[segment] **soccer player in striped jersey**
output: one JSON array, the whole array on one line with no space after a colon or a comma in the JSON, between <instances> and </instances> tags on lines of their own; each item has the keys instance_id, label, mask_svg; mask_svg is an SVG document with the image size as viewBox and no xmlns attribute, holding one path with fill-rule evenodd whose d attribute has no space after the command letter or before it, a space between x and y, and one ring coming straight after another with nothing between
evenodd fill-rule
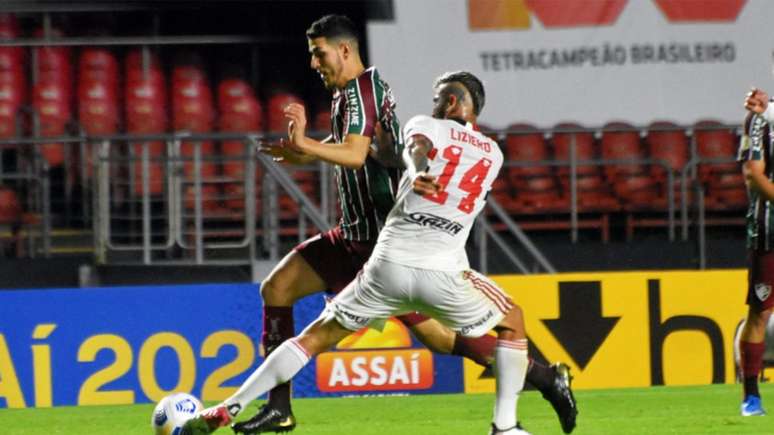
<instances>
[{"instance_id":1,"label":"soccer player in striped jersey","mask_svg":"<svg viewBox=\"0 0 774 435\"><path fill-rule=\"evenodd\" d=\"M743 164L743 172L748 191L749 207L746 215L747 225L748 269L748 292L747 296L748 312L740 338L741 369L743 380L743 401L741 405L741 416L765 415L758 388L758 380L766 347L766 329L774 303L772 292L774 284L774 148L771 135L774 130L774 106L765 91L753 88L748 94L745 100L745 106L750 112L746 118L737 159Z\"/></svg>"},{"instance_id":2,"label":"soccer player in striped jersey","mask_svg":"<svg viewBox=\"0 0 774 435\"><path fill-rule=\"evenodd\" d=\"M186 423L183 434L208 433L227 423L230 418L222 419L218 415L234 415L263 393L295 376L314 356L329 349L348 335L364 327L379 327L389 316L419 310L428 312L455 331L466 336L479 337L494 329L497 333L494 370L497 381L497 392L490 435L519 435L528 434L517 424L517 401L524 384L528 366L527 341L522 310L492 281L469 268L465 244L476 217L484 209L486 196L503 163L503 156L497 144L472 127L485 102L484 87L471 73L458 72L444 75L435 84L436 99L433 117L419 116L412 119L404 129L410 141L403 158L408 167L397 195L397 201L387 217L371 257L356 278L337 294L320 317L295 338L284 341L230 398ZM250 420L232 425L235 433L250 434L260 433ZM430 192L415 187L414 182L418 177L431 184Z\"/></svg>"}]
</instances>

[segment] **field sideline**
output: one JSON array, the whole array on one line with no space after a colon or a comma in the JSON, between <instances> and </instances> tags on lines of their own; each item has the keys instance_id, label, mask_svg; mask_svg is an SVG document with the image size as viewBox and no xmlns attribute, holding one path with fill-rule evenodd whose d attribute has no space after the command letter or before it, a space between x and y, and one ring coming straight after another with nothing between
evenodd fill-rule
<instances>
[{"instance_id":1,"label":"field sideline","mask_svg":"<svg viewBox=\"0 0 774 435\"><path fill-rule=\"evenodd\" d=\"M769 417L739 417L740 385L713 385L695 387L659 387L642 389L590 390L577 392L580 413L577 427L573 434L743 434L774 434L774 421ZM294 402L294 411L301 425L293 434L424 435L485 435L491 415L492 394L464 395L460 394L394 397L299 399ZM13 435L73 434L82 435L147 435L152 433L149 424L153 405L130 405L132 406L68 407L45 409L0 409L0 433ZM548 404L534 391L523 393L519 409L520 417L526 429L535 434L562 434L558 422ZM760 387L764 402L774 413L774 385L765 384ZM223 429L215 433L230 434L231 430ZM244 415L251 416L255 409L248 409Z\"/></svg>"}]
</instances>

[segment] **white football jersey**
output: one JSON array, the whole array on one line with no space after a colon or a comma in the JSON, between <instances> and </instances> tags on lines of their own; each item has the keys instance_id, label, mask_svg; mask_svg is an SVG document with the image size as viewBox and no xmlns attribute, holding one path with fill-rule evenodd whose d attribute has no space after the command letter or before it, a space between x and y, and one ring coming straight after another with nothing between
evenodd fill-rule
<instances>
[{"instance_id":1,"label":"white football jersey","mask_svg":"<svg viewBox=\"0 0 774 435\"><path fill-rule=\"evenodd\" d=\"M411 176L407 170L401 182L396 202L388 216L372 255L391 262L414 267L445 271L465 270L469 268L465 245L476 217L484 207L486 197L503 164L503 155L496 142L475 130L471 124L464 125L454 120L435 119L421 114L411 119L403 128L407 144L411 136L419 134L429 138L434 148L429 152L427 173L437 177L444 190L439 194L422 196L413 192ZM408 153L408 146L403 152Z\"/></svg>"}]
</instances>

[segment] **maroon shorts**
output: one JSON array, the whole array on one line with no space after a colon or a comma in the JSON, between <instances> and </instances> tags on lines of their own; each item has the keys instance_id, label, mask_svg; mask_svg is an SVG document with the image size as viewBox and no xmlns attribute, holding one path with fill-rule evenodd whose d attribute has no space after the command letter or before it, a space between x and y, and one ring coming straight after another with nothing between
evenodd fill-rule
<instances>
[{"instance_id":1,"label":"maroon shorts","mask_svg":"<svg viewBox=\"0 0 774 435\"><path fill-rule=\"evenodd\" d=\"M748 288L747 303L753 308L759 311L770 309L774 306L774 295L772 289L774 289L774 251L760 251L750 250L748 258Z\"/></svg>"},{"instance_id":2,"label":"maroon shorts","mask_svg":"<svg viewBox=\"0 0 774 435\"><path fill-rule=\"evenodd\" d=\"M335 294L344 289L357 275L370 256L374 246L374 242L361 242L344 239L339 226L328 231L317 235L301 243L294 248L325 282L328 287L328 291Z\"/></svg>"},{"instance_id":3,"label":"maroon shorts","mask_svg":"<svg viewBox=\"0 0 774 435\"><path fill-rule=\"evenodd\" d=\"M373 251L374 242L361 242L344 239L338 226L328 231L317 235L301 243L294 248L323 280L328 287L327 291L334 294L339 293L354 279L365 264ZM424 322L428 317L418 313L408 313L397 318L409 327Z\"/></svg>"}]
</instances>

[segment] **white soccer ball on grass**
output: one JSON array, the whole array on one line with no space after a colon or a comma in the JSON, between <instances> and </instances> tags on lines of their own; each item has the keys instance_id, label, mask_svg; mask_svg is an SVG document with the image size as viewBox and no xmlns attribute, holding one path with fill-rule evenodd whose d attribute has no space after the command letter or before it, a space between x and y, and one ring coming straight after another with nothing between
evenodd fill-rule
<instances>
[{"instance_id":1,"label":"white soccer ball on grass","mask_svg":"<svg viewBox=\"0 0 774 435\"><path fill-rule=\"evenodd\" d=\"M161 399L155 408L152 417L151 422L155 435L178 435L184 423L195 416L199 412L203 409L202 403L195 397L187 393L174 393Z\"/></svg>"}]
</instances>

